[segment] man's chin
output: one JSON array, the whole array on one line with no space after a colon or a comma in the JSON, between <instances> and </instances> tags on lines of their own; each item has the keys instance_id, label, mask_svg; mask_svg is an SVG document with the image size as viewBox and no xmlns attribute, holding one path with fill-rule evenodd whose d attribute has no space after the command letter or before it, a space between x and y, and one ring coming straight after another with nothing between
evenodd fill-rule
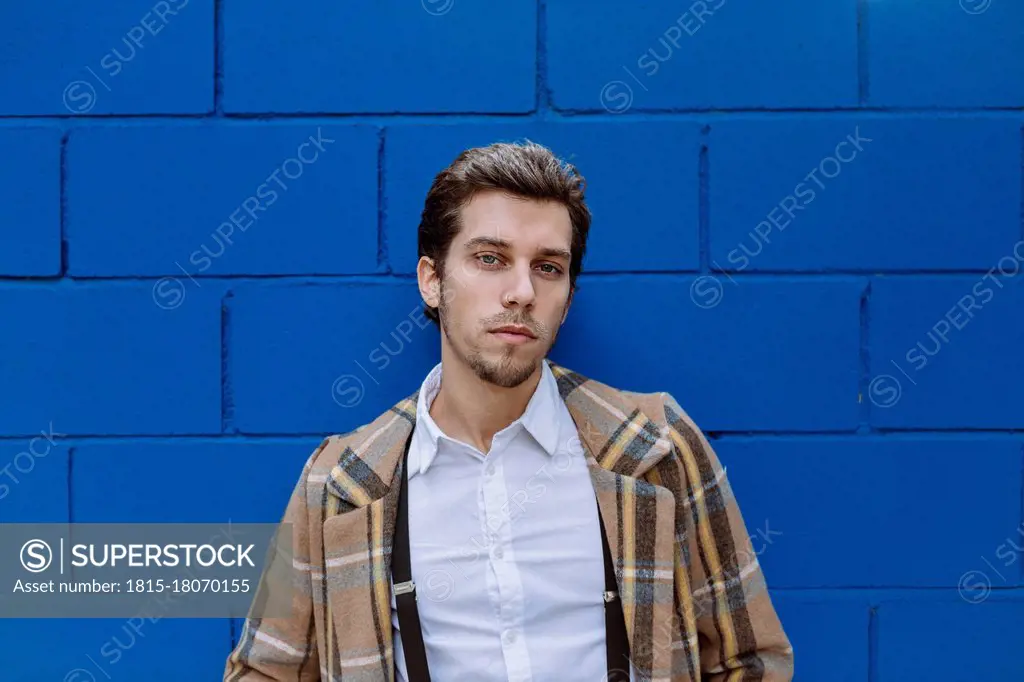
<instances>
[{"instance_id":1,"label":"man's chin","mask_svg":"<svg viewBox=\"0 0 1024 682\"><path fill-rule=\"evenodd\" d=\"M542 357L531 354L527 357L520 357L518 353L485 354L472 363L474 371L481 380L505 388L512 388L521 384L530 378L538 367Z\"/></svg>"}]
</instances>

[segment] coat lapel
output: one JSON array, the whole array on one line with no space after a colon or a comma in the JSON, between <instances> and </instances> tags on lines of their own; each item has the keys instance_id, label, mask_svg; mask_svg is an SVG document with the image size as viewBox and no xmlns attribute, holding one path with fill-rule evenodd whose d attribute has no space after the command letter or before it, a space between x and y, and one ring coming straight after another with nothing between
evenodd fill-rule
<instances>
[{"instance_id":1,"label":"coat lapel","mask_svg":"<svg viewBox=\"0 0 1024 682\"><path fill-rule=\"evenodd\" d=\"M560 367L551 366L559 380L561 394L576 424L586 456L616 573L630 647L630 657L639 679L670 679L672 657L674 569L675 499L669 490L645 481L641 476L673 450L668 434L641 410L622 399L622 393Z\"/></svg>"},{"instance_id":2,"label":"coat lapel","mask_svg":"<svg viewBox=\"0 0 1024 682\"><path fill-rule=\"evenodd\" d=\"M365 434L346 448L328 476L327 490L343 500L342 513L327 519L323 526L326 570L329 600L328 639L334 652L330 658L339 669L341 679L356 682L394 681L394 655L390 605L391 548L400 486L390 484L403 474L402 457L406 441L412 432L416 406L415 395L404 400L362 430ZM334 670L327 679L334 680Z\"/></svg>"},{"instance_id":3,"label":"coat lapel","mask_svg":"<svg viewBox=\"0 0 1024 682\"><path fill-rule=\"evenodd\" d=\"M673 583L674 498L667 490L592 464L591 475L616 571L616 575L630 646L630 658L642 679L668 679L671 667Z\"/></svg>"},{"instance_id":4,"label":"coat lapel","mask_svg":"<svg viewBox=\"0 0 1024 682\"><path fill-rule=\"evenodd\" d=\"M675 502L671 492L640 478L672 449L664 430L615 390L550 362L562 396L577 427L614 562L633 663L638 672L657 679L670 669L672 629L663 624L672 624ZM394 682L394 658L390 605L391 540L394 532L403 449L414 427L417 396L415 392L359 431L328 476L327 490L342 500L341 513L326 520L323 527L329 603L328 641L337 642L332 660L346 680Z\"/></svg>"}]
</instances>

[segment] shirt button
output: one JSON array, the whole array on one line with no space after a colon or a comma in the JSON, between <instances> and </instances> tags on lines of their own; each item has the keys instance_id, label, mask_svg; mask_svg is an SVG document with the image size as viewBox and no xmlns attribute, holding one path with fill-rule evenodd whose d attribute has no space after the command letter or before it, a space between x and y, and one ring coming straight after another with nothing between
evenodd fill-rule
<instances>
[{"instance_id":1,"label":"shirt button","mask_svg":"<svg viewBox=\"0 0 1024 682\"><path fill-rule=\"evenodd\" d=\"M495 467L493 462L486 464L485 471L486 475L490 477L494 475L495 471Z\"/></svg>"},{"instance_id":2,"label":"shirt button","mask_svg":"<svg viewBox=\"0 0 1024 682\"><path fill-rule=\"evenodd\" d=\"M512 630L506 631L504 636L506 643L511 644L516 641L516 632Z\"/></svg>"},{"instance_id":3,"label":"shirt button","mask_svg":"<svg viewBox=\"0 0 1024 682\"><path fill-rule=\"evenodd\" d=\"M500 546L494 548L493 553L494 558L499 560L503 558L503 551L501 547Z\"/></svg>"}]
</instances>

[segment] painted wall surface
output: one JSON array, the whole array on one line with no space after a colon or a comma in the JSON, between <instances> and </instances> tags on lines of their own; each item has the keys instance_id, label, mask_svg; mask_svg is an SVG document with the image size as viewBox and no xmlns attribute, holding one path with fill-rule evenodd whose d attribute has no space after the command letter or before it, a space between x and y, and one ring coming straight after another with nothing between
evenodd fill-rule
<instances>
[{"instance_id":1,"label":"painted wall surface","mask_svg":"<svg viewBox=\"0 0 1024 682\"><path fill-rule=\"evenodd\" d=\"M634 3L593 0L385 0L362 2L239 0L126 0L110 3L0 3L0 521L278 521L304 460L326 434L348 432L415 390L438 356L438 333L421 314L414 278L418 215L431 178L464 148L500 140L533 138L574 162L587 177L594 222L579 293L552 358L588 376L635 391L670 391L706 432L726 465L796 657L796 679L805 682L1018 679L1024 674L1024 495L1024 192L1024 4L1015 0L706 0ZM161 620L133 633L123 620L0 620L0 679L13 681L219 680L239 624L227 619Z\"/></svg>"}]
</instances>

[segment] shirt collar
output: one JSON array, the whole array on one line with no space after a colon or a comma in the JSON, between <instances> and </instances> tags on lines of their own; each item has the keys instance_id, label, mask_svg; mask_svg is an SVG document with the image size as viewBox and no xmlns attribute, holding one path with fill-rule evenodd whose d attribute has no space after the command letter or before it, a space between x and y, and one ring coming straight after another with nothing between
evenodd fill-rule
<instances>
[{"instance_id":1,"label":"shirt collar","mask_svg":"<svg viewBox=\"0 0 1024 682\"><path fill-rule=\"evenodd\" d=\"M561 399L556 380L549 366L549 360L543 359L541 378L523 413L509 428L519 424L535 439L549 456L556 455L559 439L559 403ZM454 442L459 442L448 437L438 426L429 413L429 408L440 389L442 374L442 363L437 363L422 383L417 400L416 423L413 436L413 447L409 454L409 476L426 472L437 457L439 439L444 438Z\"/></svg>"}]
</instances>

